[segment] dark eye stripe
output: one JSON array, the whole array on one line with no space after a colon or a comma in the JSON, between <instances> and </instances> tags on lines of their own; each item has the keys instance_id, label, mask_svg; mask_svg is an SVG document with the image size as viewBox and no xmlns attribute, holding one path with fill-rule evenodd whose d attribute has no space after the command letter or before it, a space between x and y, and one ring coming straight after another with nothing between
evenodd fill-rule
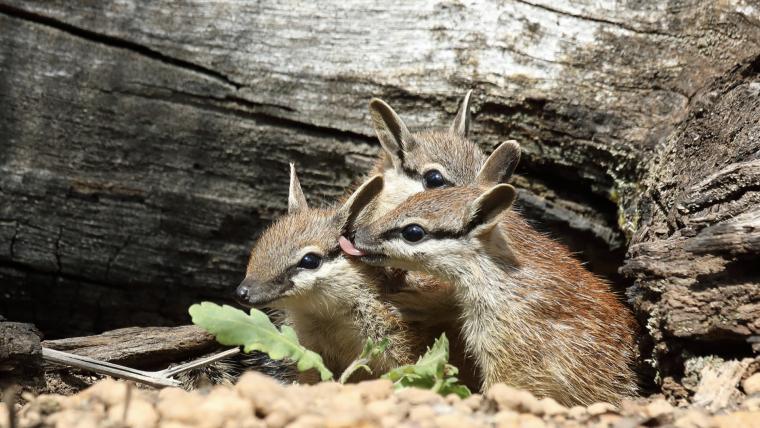
<instances>
[{"instance_id":1,"label":"dark eye stripe","mask_svg":"<svg viewBox=\"0 0 760 428\"><path fill-rule=\"evenodd\" d=\"M405 175L414 180L422 181L424 179L424 175L417 171L410 168L402 163L401 168ZM444 176L444 185L436 188L442 188L455 186L455 183L452 182Z\"/></svg>"},{"instance_id":2,"label":"dark eye stripe","mask_svg":"<svg viewBox=\"0 0 760 428\"><path fill-rule=\"evenodd\" d=\"M338 256L342 254L342 251L339 245L336 244L332 249L331 249L323 256L323 260L332 260L336 258Z\"/></svg>"},{"instance_id":3,"label":"dark eye stripe","mask_svg":"<svg viewBox=\"0 0 760 428\"><path fill-rule=\"evenodd\" d=\"M403 161L402 164L402 170L404 174L413 179L417 180L421 180L423 175L415 170L414 170L403 164Z\"/></svg>"},{"instance_id":4,"label":"dark eye stripe","mask_svg":"<svg viewBox=\"0 0 760 428\"><path fill-rule=\"evenodd\" d=\"M459 231L451 230L440 229L438 230L428 231L428 235L436 239L456 239L460 238L465 235L470 231L466 230L457 230Z\"/></svg>"},{"instance_id":5,"label":"dark eye stripe","mask_svg":"<svg viewBox=\"0 0 760 428\"><path fill-rule=\"evenodd\" d=\"M468 229L458 231L454 230L439 229L431 230L426 230L426 235L434 239L456 239L460 238L468 233ZM380 234L379 238L383 240L390 240L396 238L401 238L402 228L394 227Z\"/></svg>"}]
</instances>

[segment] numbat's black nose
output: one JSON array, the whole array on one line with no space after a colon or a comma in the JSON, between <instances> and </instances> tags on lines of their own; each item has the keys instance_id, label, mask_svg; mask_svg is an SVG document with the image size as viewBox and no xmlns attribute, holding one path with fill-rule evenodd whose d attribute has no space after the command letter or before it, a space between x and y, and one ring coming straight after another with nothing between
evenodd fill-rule
<instances>
[{"instance_id":1,"label":"numbat's black nose","mask_svg":"<svg viewBox=\"0 0 760 428\"><path fill-rule=\"evenodd\" d=\"M246 306L250 305L249 299L250 295L250 291L249 287L245 284L240 284L237 288L235 292L235 297L238 303Z\"/></svg>"}]
</instances>

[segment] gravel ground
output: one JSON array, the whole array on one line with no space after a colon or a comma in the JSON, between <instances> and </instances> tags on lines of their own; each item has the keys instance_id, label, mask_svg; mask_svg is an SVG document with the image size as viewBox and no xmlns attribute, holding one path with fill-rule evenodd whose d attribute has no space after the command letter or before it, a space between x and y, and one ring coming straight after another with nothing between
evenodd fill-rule
<instances>
[{"instance_id":1,"label":"gravel ground","mask_svg":"<svg viewBox=\"0 0 760 428\"><path fill-rule=\"evenodd\" d=\"M394 392L389 381L377 380L347 385L332 382L315 385L283 385L264 375L252 372L244 375L235 386L217 386L207 390L189 392L174 387L157 391L134 388L128 383L107 379L73 396L47 395L26 398L30 401L17 411L17 427L173 427L398 427L449 427L456 428L489 426L506 427L583 426L626 427L649 426L704 427L760 427L760 372L742 381L744 397L728 410L710 412L695 406L675 407L661 397L627 401L618 406L605 403L598 403L585 407L566 408L549 399L537 399L527 392L500 385L495 386L482 396L477 394L463 400L455 396L442 397L427 390L407 389ZM3 404L0 408L0 425L8 426L8 410Z\"/></svg>"}]
</instances>

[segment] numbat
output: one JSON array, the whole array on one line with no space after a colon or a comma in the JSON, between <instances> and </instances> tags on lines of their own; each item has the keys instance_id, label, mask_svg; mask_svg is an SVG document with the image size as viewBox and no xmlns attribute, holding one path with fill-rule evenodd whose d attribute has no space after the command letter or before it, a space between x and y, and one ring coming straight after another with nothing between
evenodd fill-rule
<instances>
[{"instance_id":1,"label":"numbat","mask_svg":"<svg viewBox=\"0 0 760 428\"><path fill-rule=\"evenodd\" d=\"M377 341L388 338L390 343L383 356L372 361L370 365L375 375L381 374L396 366L412 363L424 349L424 341L416 337L398 315L394 307L380 298L381 290L388 287L384 282L389 280L381 269L371 267L345 257L338 246L338 239L355 219L353 215L382 190L383 182L380 177L374 177L366 182L340 206L334 209L312 209L308 206L292 164L288 204L288 215L281 218L266 230L253 248L245 277L237 289L237 300L245 306L266 307L283 310L287 323L292 325L303 345L321 355L329 369L339 376L360 353L367 337ZM308 372L300 379L305 382L317 381L315 373Z\"/></svg>"},{"instance_id":2,"label":"numbat","mask_svg":"<svg viewBox=\"0 0 760 428\"><path fill-rule=\"evenodd\" d=\"M356 224L366 224L397 206L411 195L428 190L476 184L478 177L488 176L489 184L505 181L512 175L520 157L520 146L513 140L500 145L488 158L468 137L471 120L471 99L472 91L468 91L460 104L456 117L447 129L437 129L411 132L403 121L390 106L380 99L370 100L369 109L375 131L383 149L371 173L382 174L385 184L383 192L374 200L372 209L365 210ZM473 389L479 389L478 374L470 359L466 358L461 336L460 314L450 285L419 272L396 272L398 288L386 296L400 311L403 317L418 332L429 337L437 337L443 330L451 340L451 361L460 368L461 380Z\"/></svg>"},{"instance_id":3,"label":"numbat","mask_svg":"<svg viewBox=\"0 0 760 428\"><path fill-rule=\"evenodd\" d=\"M471 99L472 91L468 91L461 102L456 116L448 128L411 132L403 121L390 106L380 99L372 99L368 107L374 128L383 149L372 171L372 175L382 174L385 184L383 192L374 200L372 209L367 209L357 220L357 224L366 224L394 208L412 195L428 190L473 185L480 183L494 184L508 180L513 173L520 159L520 148L516 141L508 141L500 145L487 157L468 137L471 121ZM437 337L443 330L451 340L451 362L459 367L462 381L474 389L479 389L478 372L466 356L462 345L460 314L450 285L419 272L395 272L401 281L396 282L398 288L386 296L401 312L403 317L417 331L430 337Z\"/></svg>"},{"instance_id":4,"label":"numbat","mask_svg":"<svg viewBox=\"0 0 760 428\"><path fill-rule=\"evenodd\" d=\"M462 332L467 348L480 370L485 390L499 381L528 390L539 396L551 397L566 405L587 404L598 401L616 402L635 393L637 388L632 364L635 358L634 319L605 283L586 270L563 246L534 231L520 216L509 209L515 197L513 186L501 184L484 191L477 188L454 188L418 193L368 226L358 228L350 252L370 265L422 271L452 285L463 316Z\"/></svg>"},{"instance_id":5,"label":"numbat","mask_svg":"<svg viewBox=\"0 0 760 428\"><path fill-rule=\"evenodd\" d=\"M413 194L426 190L459 186L475 185L477 175L486 164L499 165L499 171L493 170L495 183L505 181L512 175L519 161L520 155L519 145L514 141L509 141L501 145L487 158L479 148L468 139L471 120L471 97L472 91L468 91L462 101L457 114L448 129L411 132L402 120L390 106L380 99L375 98L370 101L369 110L374 128L383 149L369 176L382 174L385 184L384 191L377 199L375 209L364 214L374 217L388 212Z\"/></svg>"}]
</instances>

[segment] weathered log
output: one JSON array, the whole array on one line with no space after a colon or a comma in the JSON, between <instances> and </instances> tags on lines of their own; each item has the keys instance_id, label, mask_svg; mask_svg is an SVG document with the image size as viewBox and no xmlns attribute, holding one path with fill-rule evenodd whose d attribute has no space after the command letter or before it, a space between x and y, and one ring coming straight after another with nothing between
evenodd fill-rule
<instances>
[{"instance_id":1,"label":"weathered log","mask_svg":"<svg viewBox=\"0 0 760 428\"><path fill-rule=\"evenodd\" d=\"M41 333L31 324L5 321L0 315L0 391L22 381L32 384L38 384L42 382L41 357Z\"/></svg>"},{"instance_id":2,"label":"weathered log","mask_svg":"<svg viewBox=\"0 0 760 428\"><path fill-rule=\"evenodd\" d=\"M96 335L43 341L41 346L99 360L128 366L134 368L164 368L170 363L175 363L196 357L220 347L213 336L196 326L182 326L178 327L154 327L142 328L136 327L119 329Z\"/></svg>"},{"instance_id":3,"label":"weathered log","mask_svg":"<svg viewBox=\"0 0 760 428\"><path fill-rule=\"evenodd\" d=\"M639 204L637 227L623 271L637 280L630 293L655 340L656 360L667 364L661 368L663 375L678 377L682 374L684 359L708 354L745 355L760 352L760 343L752 340L760 337L760 175L760 54L705 87L696 94L687 115L659 150L652 168L642 182L644 191Z\"/></svg>"},{"instance_id":4,"label":"weathered log","mask_svg":"<svg viewBox=\"0 0 760 428\"><path fill-rule=\"evenodd\" d=\"M444 126L465 89L475 89L473 138L486 150L511 137L522 142L524 153L517 180L524 212L565 240L600 273L614 271L633 238L626 274L637 280L636 305L660 349L676 340L686 347L728 337L732 351L755 331L757 278L747 268L756 241L746 226L723 222L732 211L754 228L750 206L759 193L749 161L757 158L714 121L700 127L713 110L751 147L758 135L744 133L735 118L751 129L752 98L734 98L735 90L754 91L757 72L753 59L760 55L760 10L747 1L663 3L653 0L607 6L597 1L512 0L507 2L403 1L373 5L363 2L186 2L176 5L145 1L109 2L0 0L0 240L0 280L4 286L0 312L12 319L33 320L49 334L95 331L127 325L168 324L186 320L185 308L196 299L225 297L243 273L247 249L260 230L286 206L287 161L296 160L309 198L331 200L367 168L378 148L365 113L369 96L383 96L413 126ZM727 217L706 215L719 199ZM720 146L730 140L732 151L720 153ZM726 312L714 306L727 297ZM677 295L693 296L679 303Z\"/></svg>"}]
</instances>

